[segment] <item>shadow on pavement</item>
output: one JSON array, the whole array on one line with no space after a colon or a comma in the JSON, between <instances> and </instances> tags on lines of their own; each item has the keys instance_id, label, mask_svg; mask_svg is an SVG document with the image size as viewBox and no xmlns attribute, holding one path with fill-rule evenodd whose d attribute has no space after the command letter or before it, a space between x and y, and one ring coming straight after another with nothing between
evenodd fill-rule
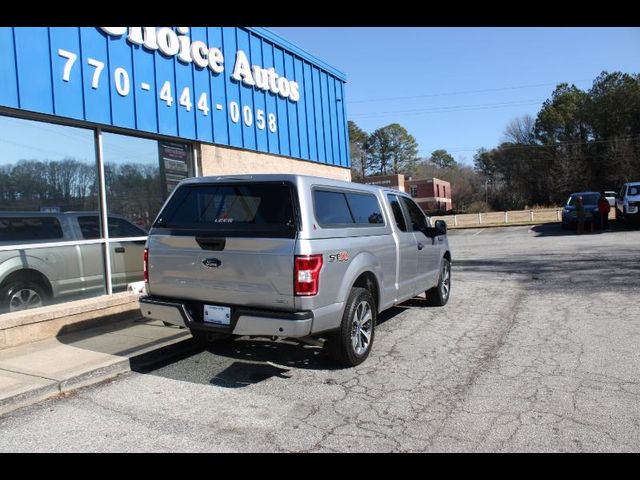
<instances>
[{"instance_id":1,"label":"shadow on pavement","mask_svg":"<svg viewBox=\"0 0 640 480\"><path fill-rule=\"evenodd\" d=\"M160 359L152 364L142 365L131 369L139 373L154 375L169 379L209 385L225 388L241 388L256 384L274 377L284 379L290 378L289 371L295 368L318 370L335 370L341 368L333 363L321 347L304 346L284 340L272 341L260 338L241 337L233 340L220 340L212 343L205 348L190 339L192 349L184 351L180 354Z\"/></svg>"},{"instance_id":2,"label":"shadow on pavement","mask_svg":"<svg viewBox=\"0 0 640 480\"><path fill-rule=\"evenodd\" d=\"M178 345L189 338L188 331L174 327L167 327L157 321L150 321L139 316L133 316L127 319L114 322L110 322L108 317L100 319L99 326L79 330L76 325L63 326L55 337L60 343L78 348L116 356L129 357L132 364L136 361L141 363L159 353L176 348L174 344Z\"/></svg>"},{"instance_id":3,"label":"shadow on pavement","mask_svg":"<svg viewBox=\"0 0 640 480\"><path fill-rule=\"evenodd\" d=\"M507 258L479 259L466 259L454 261L455 267L465 273L496 274L516 275L515 280L527 283L527 288L548 292L553 291L564 293L577 290L582 294L593 294L601 292L629 292L637 294L640 287L640 249L634 246L623 248L618 247L614 250L560 252L556 253L548 253L538 256L525 255L511 256Z\"/></svg>"},{"instance_id":4,"label":"shadow on pavement","mask_svg":"<svg viewBox=\"0 0 640 480\"><path fill-rule=\"evenodd\" d=\"M549 223L545 224L534 225L530 230L536 233L535 237L560 236L578 236L577 228L574 226L564 229L561 223ZM617 222L610 220L608 229L604 230L596 228L592 233L591 230L585 227L585 231L582 235L593 235L606 234L618 231L624 231L625 227Z\"/></svg>"},{"instance_id":5,"label":"shadow on pavement","mask_svg":"<svg viewBox=\"0 0 640 480\"><path fill-rule=\"evenodd\" d=\"M288 339L278 339L274 341L264 338L239 337L231 340L220 340L212 343L204 348L191 339L187 340L188 346L178 353L157 359L153 364L145 363L138 365L132 359L132 370L139 373L155 375L176 380L205 384L226 388L243 388L273 378L288 379L292 369L320 370L334 371L346 368L333 362L325 348L318 346L305 345ZM389 321L412 306L424 308L424 299L416 298L404 303L400 306L389 309L378 316L378 325Z\"/></svg>"}]
</instances>

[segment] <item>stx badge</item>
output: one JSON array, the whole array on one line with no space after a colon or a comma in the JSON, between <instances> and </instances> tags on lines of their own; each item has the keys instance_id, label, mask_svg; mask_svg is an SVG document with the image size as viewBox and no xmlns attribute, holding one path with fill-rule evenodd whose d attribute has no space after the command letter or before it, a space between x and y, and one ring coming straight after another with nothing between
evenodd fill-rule
<instances>
[{"instance_id":1,"label":"stx badge","mask_svg":"<svg viewBox=\"0 0 640 480\"><path fill-rule=\"evenodd\" d=\"M329 257L329 262L347 262L349 259L349 255L347 251L342 251L336 254L330 254Z\"/></svg>"}]
</instances>

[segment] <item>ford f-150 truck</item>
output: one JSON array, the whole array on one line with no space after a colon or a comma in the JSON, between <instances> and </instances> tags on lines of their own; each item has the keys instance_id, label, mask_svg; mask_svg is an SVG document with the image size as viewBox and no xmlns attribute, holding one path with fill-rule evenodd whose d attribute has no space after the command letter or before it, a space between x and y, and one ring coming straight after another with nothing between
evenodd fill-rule
<instances>
[{"instance_id":1,"label":"ford f-150 truck","mask_svg":"<svg viewBox=\"0 0 640 480\"><path fill-rule=\"evenodd\" d=\"M432 222L408 195L396 190L311 176L270 174L246 176L202 177L183 180L166 201L149 233L144 258L147 295L140 300L142 314L149 318L187 327L198 340L210 341L223 335L324 339L335 361L352 367L365 360L372 349L377 313L425 292L427 305L445 306L451 293L451 256L444 221Z\"/></svg>"}]
</instances>

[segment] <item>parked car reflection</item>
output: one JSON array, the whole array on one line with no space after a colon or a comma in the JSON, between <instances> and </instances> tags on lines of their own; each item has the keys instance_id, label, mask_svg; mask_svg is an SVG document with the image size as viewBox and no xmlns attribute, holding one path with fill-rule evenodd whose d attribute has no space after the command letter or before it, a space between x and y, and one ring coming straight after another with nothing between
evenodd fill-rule
<instances>
[{"instance_id":1,"label":"parked car reflection","mask_svg":"<svg viewBox=\"0 0 640 480\"><path fill-rule=\"evenodd\" d=\"M79 245L50 245L55 243L97 239L102 237L98 212L81 212L59 213L27 212L0 212L0 247L16 247L0 251L0 312L18 311L72 298L79 298L98 295L106 293L103 248L102 243ZM130 241L110 241L112 283L114 291L124 291L129 283L142 281L144 239ZM143 237L148 233L117 214L108 216L110 238ZM43 244L43 247L20 248L28 244Z\"/></svg>"}]
</instances>

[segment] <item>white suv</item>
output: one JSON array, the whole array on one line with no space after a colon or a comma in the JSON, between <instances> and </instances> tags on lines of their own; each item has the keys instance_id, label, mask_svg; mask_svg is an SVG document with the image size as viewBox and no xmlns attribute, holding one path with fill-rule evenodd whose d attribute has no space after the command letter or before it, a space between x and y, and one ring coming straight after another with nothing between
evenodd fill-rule
<instances>
[{"instance_id":1,"label":"white suv","mask_svg":"<svg viewBox=\"0 0 640 480\"><path fill-rule=\"evenodd\" d=\"M640 182L630 182L623 185L616 199L616 219L624 222L626 226L630 226L631 224L640 222Z\"/></svg>"}]
</instances>

